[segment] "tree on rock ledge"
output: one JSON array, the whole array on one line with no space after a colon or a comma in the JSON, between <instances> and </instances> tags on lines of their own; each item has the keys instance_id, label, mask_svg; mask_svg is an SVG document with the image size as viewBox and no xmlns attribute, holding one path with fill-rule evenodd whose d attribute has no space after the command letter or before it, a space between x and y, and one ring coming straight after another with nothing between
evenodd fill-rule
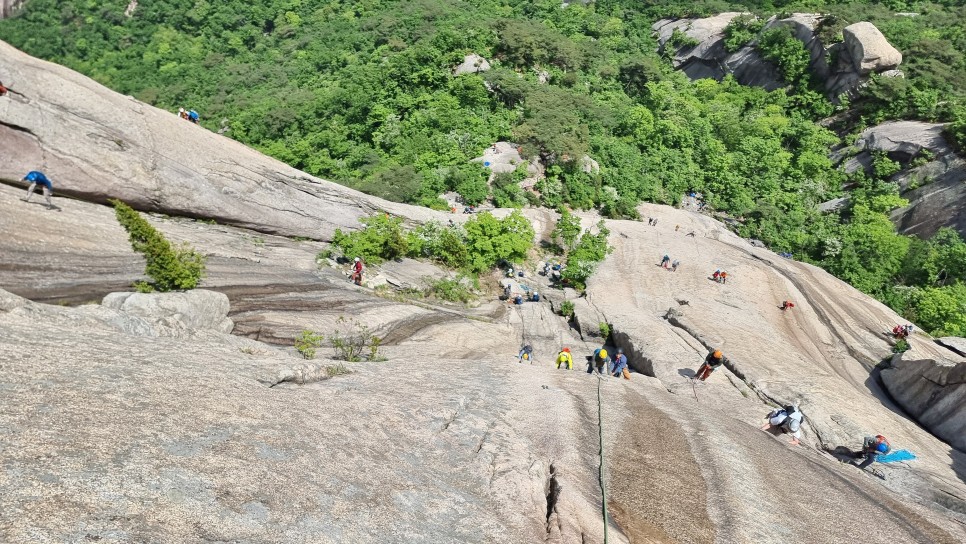
<instances>
[{"instance_id":1,"label":"tree on rock ledge","mask_svg":"<svg viewBox=\"0 0 966 544\"><path fill-rule=\"evenodd\" d=\"M186 244L175 247L136 211L119 200L112 200L115 210L116 218L129 234L129 239L135 252L143 254L146 260L145 272L154 282L149 285L142 283L138 285L139 290L156 290L161 291L184 290L195 288L205 273L205 257Z\"/></svg>"}]
</instances>

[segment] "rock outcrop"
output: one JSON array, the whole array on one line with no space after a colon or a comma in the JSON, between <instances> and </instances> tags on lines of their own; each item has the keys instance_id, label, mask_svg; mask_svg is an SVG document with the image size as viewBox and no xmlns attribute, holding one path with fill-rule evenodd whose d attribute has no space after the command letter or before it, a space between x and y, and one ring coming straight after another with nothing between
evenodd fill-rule
<instances>
[{"instance_id":1,"label":"rock outcrop","mask_svg":"<svg viewBox=\"0 0 966 544\"><path fill-rule=\"evenodd\" d=\"M134 293L122 292L107 294L102 303L103 307L114 309L126 314L137 316L148 321L174 329L191 330L212 330L227 334L233 330L233 322L227 317L229 310L229 301L227 296L222 293L198 289L185 292L165 293Z\"/></svg>"},{"instance_id":2,"label":"rock outcrop","mask_svg":"<svg viewBox=\"0 0 966 544\"><path fill-rule=\"evenodd\" d=\"M464 61L453 69L453 74L458 75L484 72L490 70L491 66L487 60L481 56L473 53L464 56Z\"/></svg>"},{"instance_id":3,"label":"rock outcrop","mask_svg":"<svg viewBox=\"0 0 966 544\"><path fill-rule=\"evenodd\" d=\"M675 47L672 57L673 65L685 73L693 80L705 78L721 79L731 73L739 83L775 90L786 85L777 66L766 60L758 53L755 39L732 53L725 48L725 30L735 17L749 14L726 12L708 18L692 19L662 19L652 26L661 49ZM894 69L901 63L902 56L871 23L863 22L847 27L844 42L825 46L817 35L824 17L818 14L796 13L784 18L772 17L764 23L762 31L782 26L788 28L794 37L801 41L809 52L811 59L809 69L824 85L827 94L832 100L843 94L852 94L864 81L869 73L882 73L896 77L902 74ZM697 45L682 45L670 43L676 31L697 42ZM829 57L837 60L830 66L827 61Z\"/></svg>"},{"instance_id":4,"label":"rock outcrop","mask_svg":"<svg viewBox=\"0 0 966 544\"><path fill-rule=\"evenodd\" d=\"M943 337L936 339L937 343L949 349L960 356L966 357L966 338L956 337Z\"/></svg>"},{"instance_id":5,"label":"rock outcrop","mask_svg":"<svg viewBox=\"0 0 966 544\"><path fill-rule=\"evenodd\" d=\"M899 185L902 196L910 201L908 205L892 212L891 216L900 232L928 238L941 227L952 227L966 237L966 160L956 153L943 136L944 125L917 121L892 121L864 130L852 147L841 149L832 154L834 159L849 173L862 169L871 171L874 153L884 153L904 168L892 178ZM916 166L913 160L926 160Z\"/></svg>"},{"instance_id":6,"label":"rock outcrop","mask_svg":"<svg viewBox=\"0 0 966 544\"><path fill-rule=\"evenodd\" d=\"M871 22L860 22L848 26L843 29L844 46L848 52L855 71L862 75L887 71L897 68L902 63L902 54L891 45L885 37Z\"/></svg>"},{"instance_id":7,"label":"rock outcrop","mask_svg":"<svg viewBox=\"0 0 966 544\"><path fill-rule=\"evenodd\" d=\"M0 0L0 19L10 18L22 5L26 3L26 0Z\"/></svg>"},{"instance_id":8,"label":"rock outcrop","mask_svg":"<svg viewBox=\"0 0 966 544\"><path fill-rule=\"evenodd\" d=\"M897 356L892 365L881 372L882 380L891 395L906 411L937 436L945 440L961 451L966 452L966 363L953 364L936 359L910 360Z\"/></svg>"},{"instance_id":9,"label":"rock outcrop","mask_svg":"<svg viewBox=\"0 0 966 544\"><path fill-rule=\"evenodd\" d=\"M336 229L358 229L358 218L384 210L418 222L443 216L426 209L383 201L304 173L199 126L187 126L176 114L163 111L119 94L65 68L30 57L0 41L0 80L20 92L0 100L0 137L5 151L0 156L0 181L15 183L28 171L41 168L52 179L57 193L97 202L117 197L138 209L213 220L261 232L328 240Z\"/></svg>"}]
</instances>

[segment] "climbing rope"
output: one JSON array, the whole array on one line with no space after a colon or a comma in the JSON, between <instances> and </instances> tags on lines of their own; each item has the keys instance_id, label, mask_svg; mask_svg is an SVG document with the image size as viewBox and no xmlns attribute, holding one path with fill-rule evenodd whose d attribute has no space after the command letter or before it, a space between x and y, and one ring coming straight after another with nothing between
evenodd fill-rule
<instances>
[{"instance_id":1,"label":"climbing rope","mask_svg":"<svg viewBox=\"0 0 966 544\"><path fill-rule=\"evenodd\" d=\"M602 407L601 384L603 380L601 375L597 374L598 381L597 388L598 417L599 433L599 455L600 459L599 468L599 481L602 493L602 504L603 526L604 534L603 543L607 544L608 540L608 525L609 520L607 504L607 498L605 478L605 461L604 438L604 433L602 413Z\"/></svg>"}]
</instances>

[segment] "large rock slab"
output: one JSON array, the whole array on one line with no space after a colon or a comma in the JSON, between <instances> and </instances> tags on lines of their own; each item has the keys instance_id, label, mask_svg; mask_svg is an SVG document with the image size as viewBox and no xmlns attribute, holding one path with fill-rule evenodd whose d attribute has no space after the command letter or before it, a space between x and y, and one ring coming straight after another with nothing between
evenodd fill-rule
<instances>
[{"instance_id":1,"label":"large rock slab","mask_svg":"<svg viewBox=\"0 0 966 544\"><path fill-rule=\"evenodd\" d=\"M881 374L883 382L892 396L914 417L929 430L961 451L966 452L966 363L951 364L940 360L929 359L923 360L908 360L898 357L889 368L884 369Z\"/></svg>"},{"instance_id":2,"label":"large rock slab","mask_svg":"<svg viewBox=\"0 0 966 544\"><path fill-rule=\"evenodd\" d=\"M41 167L54 182L55 192L99 203L116 197L141 210L215 220L261 232L328 240L336 229L357 229L360 217L383 211L417 221L443 217L432 210L388 202L301 172L234 141L180 119L175 113L163 111L112 91L68 69L30 57L0 41L0 79L21 93L0 99L0 143L0 181L15 183L28 171Z\"/></svg>"},{"instance_id":3,"label":"large rock slab","mask_svg":"<svg viewBox=\"0 0 966 544\"><path fill-rule=\"evenodd\" d=\"M902 63L902 54L890 44L883 34L870 22L858 22L843 28L843 34L845 47L849 54L854 69L861 75L866 75L873 72L881 72L897 68Z\"/></svg>"},{"instance_id":4,"label":"large rock slab","mask_svg":"<svg viewBox=\"0 0 966 544\"><path fill-rule=\"evenodd\" d=\"M231 333L234 323L228 318L229 302L226 294L200 289L183 292L161 293L134 293L122 292L108 294L102 302L102 306L140 317L150 322L160 324L172 328L188 330L212 330L224 333Z\"/></svg>"},{"instance_id":5,"label":"large rock slab","mask_svg":"<svg viewBox=\"0 0 966 544\"><path fill-rule=\"evenodd\" d=\"M27 1L25 0L0 0L0 19L4 19L13 16L16 11Z\"/></svg>"}]
</instances>

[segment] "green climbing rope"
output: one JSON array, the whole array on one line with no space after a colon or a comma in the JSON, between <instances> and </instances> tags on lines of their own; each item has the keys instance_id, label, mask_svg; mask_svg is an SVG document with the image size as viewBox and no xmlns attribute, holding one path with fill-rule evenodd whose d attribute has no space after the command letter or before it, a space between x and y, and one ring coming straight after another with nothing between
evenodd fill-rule
<instances>
[{"instance_id":1,"label":"green climbing rope","mask_svg":"<svg viewBox=\"0 0 966 544\"><path fill-rule=\"evenodd\" d=\"M599 442L599 455L600 459L599 468L599 481L602 492L602 508L604 536L603 543L607 544L608 540L608 524L609 519L607 505L607 497L605 479L605 462L604 439L604 434L602 412L602 404L601 387L602 377L598 374L597 396L598 408Z\"/></svg>"}]
</instances>

